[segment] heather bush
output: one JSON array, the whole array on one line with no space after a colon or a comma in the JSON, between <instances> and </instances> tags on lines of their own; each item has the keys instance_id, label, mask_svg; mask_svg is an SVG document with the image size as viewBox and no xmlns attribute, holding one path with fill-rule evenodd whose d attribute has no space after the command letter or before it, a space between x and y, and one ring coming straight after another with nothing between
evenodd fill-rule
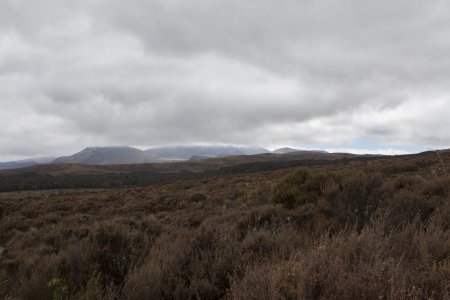
<instances>
[{"instance_id":1,"label":"heather bush","mask_svg":"<svg viewBox=\"0 0 450 300\"><path fill-rule=\"evenodd\" d=\"M380 205L391 195L391 191L384 183L382 175L378 173L373 173L363 170L344 177L342 184L342 192L339 194L337 199L344 208L343 210L352 222L356 222L357 228L360 229L370 220Z\"/></svg>"},{"instance_id":2,"label":"heather bush","mask_svg":"<svg viewBox=\"0 0 450 300\"><path fill-rule=\"evenodd\" d=\"M445 299L449 297L450 262L448 256L450 249L450 233L430 222L426 227L417 222L389 234L384 234L384 219L378 219L373 224L367 225L360 231L352 229L331 237L323 236L315 241L314 245L306 251L300 252L285 261L249 266L242 277L236 276L231 280L231 287L227 296L231 299L412 299Z\"/></svg>"},{"instance_id":3,"label":"heather bush","mask_svg":"<svg viewBox=\"0 0 450 300\"><path fill-rule=\"evenodd\" d=\"M301 168L203 178L199 180L176 180L151 186L102 190L68 190L10 193L0 193L0 206L3 212L0 224L0 246L4 249L0 256L0 299L52 299L56 297L71 299L295 299L448 299L450 271L450 200L449 195L450 179L435 155L390 158L374 158L305 166ZM450 152L441 154L445 160L450 157Z\"/></svg>"},{"instance_id":4,"label":"heather bush","mask_svg":"<svg viewBox=\"0 0 450 300\"><path fill-rule=\"evenodd\" d=\"M86 272L90 278L93 275L97 276L101 286L105 288L110 285L117 286L123 285L129 270L133 265L141 263L150 247L148 237L142 233L136 231L130 227L114 224L105 223L107 224L100 224L97 228L93 229L87 238L82 241L81 246L82 255L84 255L82 266L88 266Z\"/></svg>"},{"instance_id":5,"label":"heather bush","mask_svg":"<svg viewBox=\"0 0 450 300\"><path fill-rule=\"evenodd\" d=\"M438 206L438 201L428 199L411 191L401 190L391 197L388 202L383 205L383 209L389 216L385 224L391 228L400 227L412 222L414 218L419 217L421 221L425 221L429 219Z\"/></svg>"},{"instance_id":6,"label":"heather bush","mask_svg":"<svg viewBox=\"0 0 450 300\"><path fill-rule=\"evenodd\" d=\"M151 250L146 263L129 274L124 291L125 296L129 299L142 299L142 297L152 299L218 299L224 294L228 284L228 279L234 268L233 262L239 261L239 248L235 240L224 231L212 229L200 228L193 234L183 229L173 234L161 236Z\"/></svg>"},{"instance_id":7,"label":"heather bush","mask_svg":"<svg viewBox=\"0 0 450 300\"><path fill-rule=\"evenodd\" d=\"M285 207L290 209L295 208L308 203L315 203L322 193L325 188L339 180L337 176L331 173L327 174L311 174L311 172L305 169L298 169L283 177L274 188L272 195L273 202L281 204Z\"/></svg>"}]
</instances>

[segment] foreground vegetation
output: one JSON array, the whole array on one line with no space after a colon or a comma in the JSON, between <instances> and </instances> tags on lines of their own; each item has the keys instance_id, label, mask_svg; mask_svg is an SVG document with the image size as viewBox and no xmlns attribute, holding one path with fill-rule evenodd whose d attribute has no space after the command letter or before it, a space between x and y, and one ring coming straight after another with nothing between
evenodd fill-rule
<instances>
[{"instance_id":1,"label":"foreground vegetation","mask_svg":"<svg viewBox=\"0 0 450 300\"><path fill-rule=\"evenodd\" d=\"M0 297L7 299L447 299L450 295L450 172L446 164L450 159L450 152L370 160L348 160L337 163L311 164L292 168L249 173L243 165L239 171L198 178L176 178L146 186L103 189L65 189L0 193L0 247Z\"/></svg>"}]
</instances>

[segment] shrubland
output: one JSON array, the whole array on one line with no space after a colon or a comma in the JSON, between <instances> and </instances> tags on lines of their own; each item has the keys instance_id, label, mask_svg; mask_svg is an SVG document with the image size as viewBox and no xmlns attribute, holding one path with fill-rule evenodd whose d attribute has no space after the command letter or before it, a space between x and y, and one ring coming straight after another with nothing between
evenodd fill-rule
<instances>
[{"instance_id":1,"label":"shrubland","mask_svg":"<svg viewBox=\"0 0 450 300\"><path fill-rule=\"evenodd\" d=\"M450 153L444 151L438 156L434 153L367 160L352 160L315 164L284 169L248 172L241 165L242 171L199 178L170 180L149 185L103 189L64 189L0 193L0 246L4 249L0 255L0 296L5 299L448 299L450 295L450 171L445 163L450 160Z\"/></svg>"}]
</instances>

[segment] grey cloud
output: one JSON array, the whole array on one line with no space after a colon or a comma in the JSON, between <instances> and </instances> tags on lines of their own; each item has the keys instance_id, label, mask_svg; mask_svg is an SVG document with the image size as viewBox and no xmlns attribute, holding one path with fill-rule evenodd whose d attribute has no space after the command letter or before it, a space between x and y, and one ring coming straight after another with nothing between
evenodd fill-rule
<instances>
[{"instance_id":1,"label":"grey cloud","mask_svg":"<svg viewBox=\"0 0 450 300\"><path fill-rule=\"evenodd\" d=\"M138 145L147 146L182 143L211 143L307 146L312 145L341 148L362 137L376 140L380 143L438 147L449 146L450 134L445 130L450 124L444 112L449 112L450 41L447 37L450 32L450 5L445 1L275 1L271 0L193 1L96 0L68 1L44 0L39 2L1 1L0 7L0 126L7 129L0 134L0 157L64 154L92 145Z\"/></svg>"}]
</instances>

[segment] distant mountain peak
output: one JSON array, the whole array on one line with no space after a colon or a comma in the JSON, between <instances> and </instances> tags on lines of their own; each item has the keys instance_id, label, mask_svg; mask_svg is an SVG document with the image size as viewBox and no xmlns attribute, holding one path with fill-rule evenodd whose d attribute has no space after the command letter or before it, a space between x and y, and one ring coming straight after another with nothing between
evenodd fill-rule
<instances>
[{"instance_id":1,"label":"distant mountain peak","mask_svg":"<svg viewBox=\"0 0 450 300\"><path fill-rule=\"evenodd\" d=\"M284 147L275 150L271 152L273 153L280 154L293 153L291 152L306 151L310 152L321 153L325 154L329 153L329 152L322 150L306 150L298 149L288 147Z\"/></svg>"},{"instance_id":2,"label":"distant mountain peak","mask_svg":"<svg viewBox=\"0 0 450 300\"><path fill-rule=\"evenodd\" d=\"M85 148L81 151L79 152L86 151L102 151L109 150L126 149L133 149L141 151L141 150L132 147L126 146L90 146Z\"/></svg>"},{"instance_id":3,"label":"distant mountain peak","mask_svg":"<svg viewBox=\"0 0 450 300\"><path fill-rule=\"evenodd\" d=\"M207 146L185 145L180 146L160 147L152 148L145 151L152 155L161 159L169 160L188 160L193 157L216 157L236 155L249 155L265 153L269 153L270 151L264 148L260 147L246 147L224 146Z\"/></svg>"},{"instance_id":4,"label":"distant mountain peak","mask_svg":"<svg viewBox=\"0 0 450 300\"><path fill-rule=\"evenodd\" d=\"M294 152L300 151L302 150L288 147L282 147L284 148L280 148L273 151L271 152L278 154L282 154Z\"/></svg>"},{"instance_id":5,"label":"distant mountain peak","mask_svg":"<svg viewBox=\"0 0 450 300\"><path fill-rule=\"evenodd\" d=\"M156 162L183 161L188 161L193 157L198 159L201 158L210 158L235 155L250 155L271 152L266 149L261 147L246 147L224 146L194 146L185 145L181 146L161 147L152 148L144 151L128 146L96 147L88 147L77 153L70 156L60 157L52 161L52 163L59 164L91 164L95 165L118 164L132 164Z\"/></svg>"},{"instance_id":6,"label":"distant mountain peak","mask_svg":"<svg viewBox=\"0 0 450 300\"><path fill-rule=\"evenodd\" d=\"M144 163L153 162L144 151L135 148L129 147L87 147L81 151L70 156L60 157L54 160L52 163L61 164L67 164L71 163L84 164L105 165L110 164L123 164Z\"/></svg>"},{"instance_id":7,"label":"distant mountain peak","mask_svg":"<svg viewBox=\"0 0 450 300\"><path fill-rule=\"evenodd\" d=\"M76 164L99 165L130 164L135 164L165 162L196 161L219 157L232 156L253 155L267 153L272 153L263 147L250 147L219 145L213 145L209 146L201 145L181 145L179 146L157 147L148 149L144 151L139 149L128 146L90 146L72 155L55 158L46 158L0 163L0 169L8 169L21 168L41 164L51 163L54 164ZM283 147L272 152L276 154L286 154L303 150L287 147ZM307 152L326 153L326 151L316 150L312 150Z\"/></svg>"}]
</instances>

